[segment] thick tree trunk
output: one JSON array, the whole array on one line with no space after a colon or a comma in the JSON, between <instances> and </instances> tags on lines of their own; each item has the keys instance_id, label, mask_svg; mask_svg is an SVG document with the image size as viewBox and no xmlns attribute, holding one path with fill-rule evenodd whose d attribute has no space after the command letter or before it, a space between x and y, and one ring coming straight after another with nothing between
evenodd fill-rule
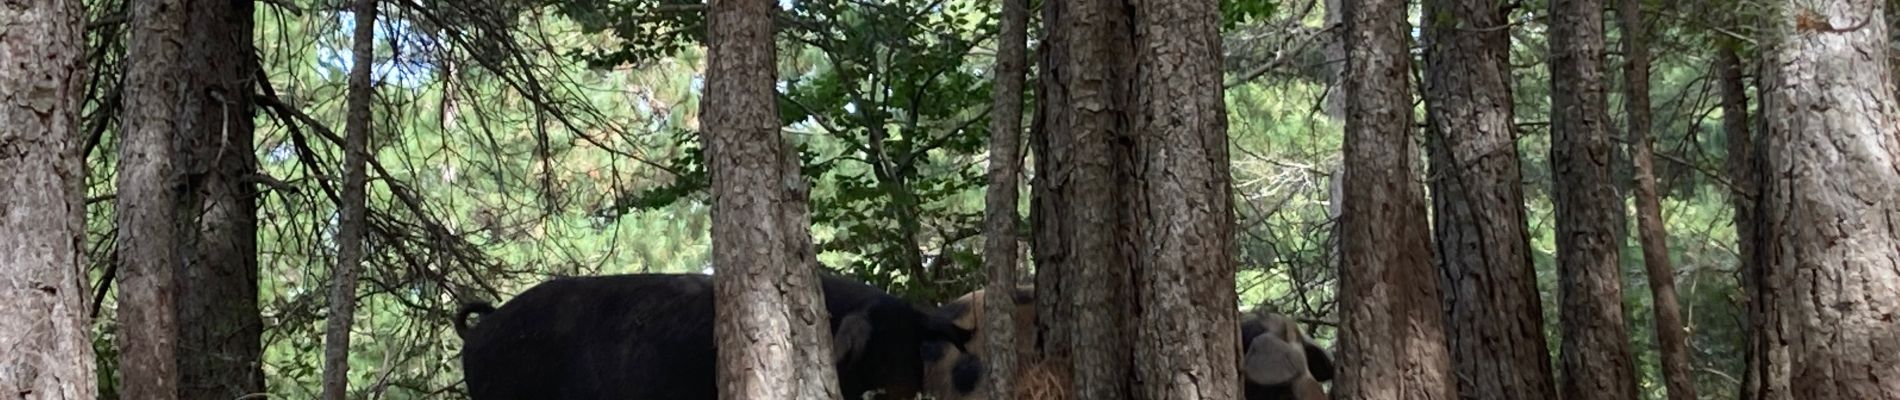
<instances>
[{"instance_id":1,"label":"thick tree trunk","mask_svg":"<svg viewBox=\"0 0 1900 400\"><path fill-rule=\"evenodd\" d=\"M184 54L186 95L181 109L179 129L191 138L189 164L181 166L196 177L186 193L195 201L187 218L196 218L197 244L178 282L178 354L180 399L228 400L263 391L261 320L258 307L258 277L256 185L252 175L258 173L253 145L252 82L257 64L253 46L253 1L191 0Z\"/></svg>"},{"instance_id":2,"label":"thick tree trunk","mask_svg":"<svg viewBox=\"0 0 1900 400\"><path fill-rule=\"evenodd\" d=\"M1458 389L1444 335L1439 282L1433 269L1422 188L1417 185L1416 150L1413 144L1412 99L1405 2L1396 0L1345 0L1347 62L1345 71L1346 127L1343 212L1340 305L1342 312L1340 380L1335 381L1334 399L1457 399Z\"/></svg>"},{"instance_id":3,"label":"thick tree trunk","mask_svg":"<svg viewBox=\"0 0 1900 400\"><path fill-rule=\"evenodd\" d=\"M1639 236L1647 276L1653 300L1654 322L1667 396L1671 400L1697 400L1689 356L1688 337L1676 293L1674 271L1670 261L1667 235L1661 215L1660 195L1654 172L1649 93L1650 57L1647 42L1648 28L1642 19L1641 0L1621 0L1618 9L1623 30L1622 40L1626 61L1624 68L1626 118L1631 159L1633 163L1634 195L1636 199Z\"/></svg>"},{"instance_id":4,"label":"thick tree trunk","mask_svg":"<svg viewBox=\"0 0 1900 400\"><path fill-rule=\"evenodd\" d=\"M980 355L986 362L989 399L1002 399L1014 396L1017 359L1017 334L1031 334L1015 332L1015 301L1017 262L1018 189L1022 158L1021 141L1024 75L1027 62L1027 33L1029 14L1027 0L1003 0L1001 4L1001 21L992 99L994 107L990 117L990 152L986 201L984 262L988 277L985 293L982 327L988 353Z\"/></svg>"},{"instance_id":5,"label":"thick tree trunk","mask_svg":"<svg viewBox=\"0 0 1900 400\"><path fill-rule=\"evenodd\" d=\"M1065 373L1072 398L1105 399L1177 397L1226 399L1238 397L1238 339L1219 326L1235 326L1231 252L1232 210L1228 181L1224 105L1219 93L1218 11L1213 2L1073 0L1046 3L1043 16L1051 34L1044 42L1040 96L1031 145L1038 156L1032 194L1041 356Z\"/></svg>"},{"instance_id":6,"label":"thick tree trunk","mask_svg":"<svg viewBox=\"0 0 1900 400\"><path fill-rule=\"evenodd\" d=\"M1068 208L1062 196L1067 180L1056 180L1056 175L1065 172L1053 158L1069 151L1067 133L1055 133L1052 120L1066 115L1061 104L1051 104L1051 100L1068 99L1068 92L1055 83L1057 63L1068 59L1068 50L1046 44L1061 44L1066 41L1066 34L1054 27L1063 2L1044 2L1043 7L1043 29L1047 34L1037 52L1044 57L1037 74L1035 112L1030 118L1029 153L1035 155L1035 173L1030 179L1030 259L1034 265L1035 297L1035 337L1039 337L1034 363L1043 360L1066 360L1068 356L1068 327L1070 323L1070 308L1062 290L1062 272L1070 262L1066 236L1068 229L1062 222ZM1053 142L1065 145L1060 148L1053 147Z\"/></svg>"},{"instance_id":7,"label":"thick tree trunk","mask_svg":"<svg viewBox=\"0 0 1900 400\"><path fill-rule=\"evenodd\" d=\"M0 172L0 229L0 270L0 338L9 338L8 350L0 352L0 392L9 398L42 399L90 399L98 397L88 319L87 286L81 242L84 231L82 138L78 120L84 76L84 7L81 1L29 0L12 2L0 16L0 61L0 95Z\"/></svg>"},{"instance_id":8,"label":"thick tree trunk","mask_svg":"<svg viewBox=\"0 0 1900 400\"><path fill-rule=\"evenodd\" d=\"M1606 104L1603 77L1602 3L1598 0L1552 0L1550 40L1552 88L1552 140L1550 157L1554 174L1562 337L1560 364L1562 379L1559 390L1566 400L1634 399L1637 395L1634 368L1621 298L1616 218L1622 208L1612 184L1611 161L1612 148L1606 124Z\"/></svg>"},{"instance_id":9,"label":"thick tree trunk","mask_svg":"<svg viewBox=\"0 0 1900 400\"><path fill-rule=\"evenodd\" d=\"M1508 53L1511 42L1507 9L1493 0L1428 0L1424 2L1426 47L1424 81L1427 115L1427 146L1430 153L1436 259L1442 277L1447 338L1464 397L1477 400L1551 399L1557 398L1547 341L1543 333L1543 313L1526 225L1522 179L1515 130Z\"/></svg>"},{"instance_id":10,"label":"thick tree trunk","mask_svg":"<svg viewBox=\"0 0 1900 400\"><path fill-rule=\"evenodd\" d=\"M142 0L132 2L131 31L127 52L123 139L118 151L116 222L120 229L117 241L117 304L120 393L125 398L175 399L178 379L176 352L177 338L175 280L182 269L181 244L192 242L183 237L196 231L184 217L191 211L181 193L184 175L175 163L184 157L177 117L183 93L178 77L184 73L179 63L185 34L185 8L180 0Z\"/></svg>"},{"instance_id":11,"label":"thick tree trunk","mask_svg":"<svg viewBox=\"0 0 1900 400\"><path fill-rule=\"evenodd\" d=\"M1074 398L1113 400L1129 398L1133 387L1134 319L1132 275L1135 242L1132 209L1125 206L1130 200L1132 148L1129 132L1134 66L1134 39L1129 5L1119 0L1068 0L1045 3L1045 25L1051 33L1045 44L1037 138L1032 139L1037 152L1036 206L1031 216L1038 223L1036 236L1038 309L1040 315L1044 358L1068 360Z\"/></svg>"},{"instance_id":12,"label":"thick tree trunk","mask_svg":"<svg viewBox=\"0 0 1900 400\"><path fill-rule=\"evenodd\" d=\"M1714 67L1718 74L1718 84L1722 99L1723 124L1727 154L1725 165L1731 184L1730 202L1734 210L1733 221L1737 236L1738 270L1745 301L1746 343L1739 399L1755 399L1760 385L1762 330L1753 328L1760 319L1760 302L1753 297L1760 291L1759 279L1761 274L1759 215L1755 208L1759 197L1760 165L1754 140L1742 63L1737 53L1738 41L1725 39L1718 48Z\"/></svg>"},{"instance_id":13,"label":"thick tree trunk","mask_svg":"<svg viewBox=\"0 0 1900 400\"><path fill-rule=\"evenodd\" d=\"M341 219L336 241L338 248L337 262L332 272L329 312L326 318L322 391L324 400L345 400L348 396L350 335L356 308L356 286L363 255L367 215L366 192L366 163L369 156L367 144L371 129L371 102L373 89L370 73L373 67L373 32L377 11L377 0L357 0L354 7L353 60L349 80L346 126L343 191L339 207Z\"/></svg>"},{"instance_id":14,"label":"thick tree trunk","mask_svg":"<svg viewBox=\"0 0 1900 400\"><path fill-rule=\"evenodd\" d=\"M1900 298L1893 295L1900 286L1900 166L1900 116L1888 57L1889 39L1883 0L1785 1L1775 20L1774 44L1766 61L1769 75L1763 117L1768 123L1762 149L1769 175L1759 210L1764 214L1763 281L1759 296L1765 308L1765 371L1759 396L1770 399L1900 399L1900 348L1894 332L1900 332Z\"/></svg>"},{"instance_id":15,"label":"thick tree trunk","mask_svg":"<svg viewBox=\"0 0 1900 400\"><path fill-rule=\"evenodd\" d=\"M714 277L719 392L721 399L836 399L841 396L831 358L828 318L815 272L816 267L806 211L806 185L795 150L781 141L774 89L776 65L772 14L776 3L763 0L715 0L710 3L707 83L703 100L704 148L712 184Z\"/></svg>"},{"instance_id":16,"label":"thick tree trunk","mask_svg":"<svg viewBox=\"0 0 1900 400\"><path fill-rule=\"evenodd\" d=\"M1219 6L1216 0L1134 0L1137 38L1136 59L1142 66L1137 77L1135 127L1137 200L1130 204L1141 232L1135 282L1140 319L1136 331L1136 375L1142 383L1137 399L1239 399L1239 350L1237 301L1234 290L1235 262L1232 243L1234 219L1229 168L1226 112L1222 95Z\"/></svg>"}]
</instances>

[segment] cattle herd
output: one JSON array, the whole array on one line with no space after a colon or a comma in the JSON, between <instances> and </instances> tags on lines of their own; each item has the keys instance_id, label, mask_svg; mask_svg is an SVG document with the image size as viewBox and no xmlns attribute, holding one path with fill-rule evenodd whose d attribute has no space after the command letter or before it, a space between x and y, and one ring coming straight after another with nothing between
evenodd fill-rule
<instances>
[{"instance_id":1,"label":"cattle herd","mask_svg":"<svg viewBox=\"0 0 1900 400\"><path fill-rule=\"evenodd\" d=\"M632 274L557 278L538 284L497 308L486 303L468 303L455 316L454 327L465 342L461 363L472 400L534 399L717 399L712 276L699 274ZM936 307L915 306L875 287L830 274L819 275L829 319L838 384L845 399L904 399L985 400L983 380L982 294L981 289ZM1301 333L1294 321L1270 311L1257 310L1240 315L1242 387L1247 400L1318 400L1327 398L1320 382L1330 380L1334 371L1328 353ZM1013 293L1015 333L1034 332L1034 291L1021 287ZM1019 338L1017 354L1027 354L1035 345Z\"/></svg>"}]
</instances>

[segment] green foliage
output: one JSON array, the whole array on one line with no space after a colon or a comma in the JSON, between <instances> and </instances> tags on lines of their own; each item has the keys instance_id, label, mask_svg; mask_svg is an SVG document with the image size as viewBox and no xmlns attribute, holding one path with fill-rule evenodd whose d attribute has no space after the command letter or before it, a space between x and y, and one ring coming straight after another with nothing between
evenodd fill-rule
<instances>
[{"instance_id":1,"label":"green foliage","mask_svg":"<svg viewBox=\"0 0 1900 400\"><path fill-rule=\"evenodd\" d=\"M906 0L869 5L839 0L795 2L783 17L794 22L781 38L801 45L800 50L783 53L783 91L777 104L783 124L799 138L803 173L814 181L810 208L820 251L834 254L832 266L909 298L943 300L976 287L967 272L979 265L975 246L960 243L975 235L981 219L983 173L980 157L985 150L988 85L984 60L972 54L972 49L994 33L993 12L979 11L975 2ZM681 44L670 36L639 36L665 26L698 24L681 20L656 21L653 13L623 12L624 20L577 14L569 8L592 10L600 5L581 0L561 8L591 29L610 27L623 38L632 35L644 38L585 58L595 65L643 62L651 49ZM652 187L619 201L615 209L653 210L704 194L709 183L695 133L675 128L672 143L686 150L665 162L670 169L685 172L669 184Z\"/></svg>"},{"instance_id":2,"label":"green foliage","mask_svg":"<svg viewBox=\"0 0 1900 400\"><path fill-rule=\"evenodd\" d=\"M1239 271L1238 279L1242 307L1264 305L1293 315L1320 316L1333 314L1334 264L1330 188L1336 173L1342 141L1342 125L1317 113L1317 100L1326 91L1324 85L1298 80L1275 83L1251 83L1228 90L1230 144L1238 223Z\"/></svg>"},{"instance_id":3,"label":"green foliage","mask_svg":"<svg viewBox=\"0 0 1900 400\"><path fill-rule=\"evenodd\" d=\"M1232 29L1245 24L1261 22L1278 11L1279 3L1265 0L1220 0L1221 20L1223 29Z\"/></svg>"},{"instance_id":4,"label":"green foliage","mask_svg":"<svg viewBox=\"0 0 1900 400\"><path fill-rule=\"evenodd\" d=\"M567 56L583 60L593 67L599 68L631 63L642 63L676 54L701 41L705 34L704 2L687 0L554 0L545 2L583 28L582 32L590 34L607 32L616 40L613 46L592 46L573 49Z\"/></svg>"}]
</instances>

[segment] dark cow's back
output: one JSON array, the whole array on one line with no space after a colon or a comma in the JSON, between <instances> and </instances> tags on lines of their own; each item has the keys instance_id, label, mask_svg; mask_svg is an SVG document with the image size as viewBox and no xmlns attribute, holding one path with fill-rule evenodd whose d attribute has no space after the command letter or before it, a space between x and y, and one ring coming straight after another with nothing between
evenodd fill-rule
<instances>
[{"instance_id":1,"label":"dark cow's back","mask_svg":"<svg viewBox=\"0 0 1900 400\"><path fill-rule=\"evenodd\" d=\"M639 274L555 279L532 288L485 316L473 327L464 326L461 315L456 321L466 343L462 362L472 398L479 400L537 399L716 399L716 351L713 332L714 300L711 276L694 274ZM968 339L969 332L956 329L949 321L933 317L875 287L820 273L841 393L854 400L871 390L883 390L884 396L913 396L923 384L922 350L925 342L952 341L960 345Z\"/></svg>"},{"instance_id":2,"label":"dark cow's back","mask_svg":"<svg viewBox=\"0 0 1900 400\"><path fill-rule=\"evenodd\" d=\"M533 287L487 315L466 334L463 365L471 396L476 399L712 399L716 397L714 337L712 332L713 298L709 275L618 275L614 276L558 278Z\"/></svg>"}]
</instances>

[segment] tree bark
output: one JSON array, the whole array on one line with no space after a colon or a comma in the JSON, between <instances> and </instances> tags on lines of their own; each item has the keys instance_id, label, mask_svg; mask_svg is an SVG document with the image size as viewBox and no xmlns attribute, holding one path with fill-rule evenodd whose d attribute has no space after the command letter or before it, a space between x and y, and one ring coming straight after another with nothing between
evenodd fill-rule
<instances>
[{"instance_id":1,"label":"tree bark","mask_svg":"<svg viewBox=\"0 0 1900 400\"><path fill-rule=\"evenodd\" d=\"M348 395L350 335L354 320L356 304L356 286L363 255L367 214L366 193L366 164L369 153L367 145L372 119L371 101L374 89L370 74L374 64L373 50L374 46L373 30L377 12L377 0L358 0L355 4L352 63L349 79L346 128L343 192L339 206L341 221L336 240L338 247L337 263L332 272L329 312L326 321L322 391L324 400L345 400Z\"/></svg>"},{"instance_id":2,"label":"tree bark","mask_svg":"<svg viewBox=\"0 0 1900 400\"><path fill-rule=\"evenodd\" d=\"M831 359L828 318L815 272L816 264L806 211L806 186L795 150L781 142L774 88L776 67L773 22L774 2L762 0L714 0L710 4L707 83L703 99L704 147L712 185L712 229L716 315L715 334L718 351L718 379L721 399L838 399L840 393Z\"/></svg>"},{"instance_id":3,"label":"tree bark","mask_svg":"<svg viewBox=\"0 0 1900 400\"><path fill-rule=\"evenodd\" d=\"M1044 359L1067 360L1073 398L1116 400L1132 397L1134 340L1133 266L1135 241L1130 192L1121 189L1133 186L1131 162L1133 151L1129 130L1134 73L1134 39L1129 4L1119 0L1068 0L1046 3L1044 21L1050 34L1045 43L1036 137L1031 140L1037 151L1036 206L1031 215L1036 232L1038 312Z\"/></svg>"},{"instance_id":4,"label":"tree bark","mask_svg":"<svg viewBox=\"0 0 1900 400\"><path fill-rule=\"evenodd\" d=\"M1336 121L1345 120L1345 97L1343 93L1344 81L1343 83L1345 61L1347 57L1345 45L1346 33L1344 26L1345 16L1344 0L1321 0L1324 8L1324 28L1329 30L1322 34L1322 49L1325 65L1320 69L1331 89L1323 100L1322 113Z\"/></svg>"},{"instance_id":5,"label":"tree bark","mask_svg":"<svg viewBox=\"0 0 1900 400\"><path fill-rule=\"evenodd\" d=\"M1218 10L1213 2L1075 0L1046 3L1043 16L1050 33L1044 43L1038 106L1031 142L1038 172L1031 184L1034 233L1041 361L1060 363L1071 397L1094 399L1159 398L1237 398L1238 337L1219 326L1234 326L1237 308L1232 293L1232 211L1227 164L1224 102L1219 96Z\"/></svg>"},{"instance_id":6,"label":"tree bark","mask_svg":"<svg viewBox=\"0 0 1900 400\"><path fill-rule=\"evenodd\" d=\"M1752 134L1751 121L1742 63L1737 53L1738 41L1725 39L1718 47L1715 63L1722 100L1723 126L1727 154L1725 165L1731 184L1730 202L1734 210L1733 221L1737 236L1738 268L1745 304L1744 310L1746 333L1742 379L1742 388L1738 391L1740 399L1755 399L1760 385L1762 330L1753 328L1760 319L1760 302L1753 297L1760 291L1760 276L1761 272L1759 214L1755 208L1759 197L1760 183L1760 162Z\"/></svg>"},{"instance_id":7,"label":"tree bark","mask_svg":"<svg viewBox=\"0 0 1900 400\"><path fill-rule=\"evenodd\" d=\"M1324 64L1320 69L1328 89L1321 105L1321 111L1334 121L1342 122L1346 120L1344 85L1343 79L1348 56L1346 47L1347 33L1345 26L1346 12L1343 0L1320 0L1324 8L1324 31L1321 35ZM1344 229L1338 223L1343 212L1343 160L1330 166L1328 176L1327 221L1331 222L1331 236L1327 242L1328 252L1327 265L1337 271L1343 263L1341 238Z\"/></svg>"},{"instance_id":8,"label":"tree bark","mask_svg":"<svg viewBox=\"0 0 1900 400\"><path fill-rule=\"evenodd\" d=\"M1052 102L1067 99L1067 91L1055 83L1059 79L1057 72L1068 57L1066 48L1043 44L1038 50L1041 57L1037 71L1039 84L1027 142L1033 157L1033 175L1028 177L1030 194L1030 254L1034 268L1032 277L1036 291L1036 336L1041 339L1036 352L1037 360L1066 359L1068 352L1067 326L1070 319L1061 282L1065 266L1070 264L1065 238L1069 228L1063 225L1065 207L1062 201L1067 179L1056 180L1058 174L1066 174L1066 168L1055 159L1070 150L1063 132L1056 132L1056 121L1066 114L1062 108L1068 104ZM1042 43L1064 43L1068 40L1058 24L1063 1L1050 1L1042 5L1045 36Z\"/></svg>"},{"instance_id":9,"label":"tree bark","mask_svg":"<svg viewBox=\"0 0 1900 400\"><path fill-rule=\"evenodd\" d=\"M1069 228L1063 225L1064 206L1062 194L1066 180L1055 179L1065 171L1055 159L1070 150L1061 132L1056 132L1055 122L1066 114L1062 109L1067 103L1051 103L1067 99L1066 90L1054 83L1059 78L1056 72L1068 58L1066 48L1043 44L1039 49L1037 98L1032 112L1030 130L1026 140L1033 158L1033 174L1028 177L1030 194L1030 251L1033 286L1037 290L1035 332L1040 342L1036 350L1036 359L1024 364L1051 359L1066 359L1068 343L1066 335L1069 318L1061 282L1062 272L1069 263L1065 237ZM1043 43L1066 43L1066 35L1058 26L1060 11L1064 2L1054 1L1042 4L1044 32Z\"/></svg>"},{"instance_id":10,"label":"tree bark","mask_svg":"<svg viewBox=\"0 0 1900 400\"><path fill-rule=\"evenodd\" d=\"M1010 398L1014 395L1017 360L1015 331L1017 258L1018 189L1022 158L1021 143L1024 74L1027 62L1027 31L1029 14L1027 0L1003 0L1001 4L1001 19L992 98L993 109L990 118L990 152L986 198L984 262L988 277L985 293L982 325L988 352L980 355L986 362L988 399Z\"/></svg>"},{"instance_id":11,"label":"tree bark","mask_svg":"<svg viewBox=\"0 0 1900 400\"><path fill-rule=\"evenodd\" d=\"M1762 149L1769 175L1759 210L1764 214L1763 281L1759 296L1765 309L1765 371L1759 396L1771 399L1900 399L1900 341L1894 338L1900 330L1900 298L1893 295L1900 286L1900 195L1900 110L1896 108L1884 1L1865 0L1785 1L1774 21L1773 44L1766 62L1768 90L1763 109L1767 127Z\"/></svg>"},{"instance_id":12,"label":"tree bark","mask_svg":"<svg viewBox=\"0 0 1900 400\"><path fill-rule=\"evenodd\" d=\"M118 151L116 222L121 228L115 244L118 255L117 294L119 394L126 398L175 399L178 379L177 360L176 279L182 268L181 245L191 242L183 237L196 232L185 218L192 210L182 195L184 171L174 163L184 158L177 117L183 93L178 77L184 73L180 66L181 44L185 38L185 7L180 0L142 0L132 2L130 39L127 54L123 139Z\"/></svg>"},{"instance_id":13,"label":"tree bark","mask_svg":"<svg viewBox=\"0 0 1900 400\"><path fill-rule=\"evenodd\" d=\"M190 138L188 164L180 166L198 178L189 182L187 195L194 203L185 218L195 219L196 243L178 280L178 355L180 398L195 400L228 400L264 391L261 351L262 322L257 303L258 294L257 207L254 174L258 173L253 142L253 75L257 67L253 36L254 1L191 0L187 37L184 45L185 95L178 128Z\"/></svg>"},{"instance_id":14,"label":"tree bark","mask_svg":"<svg viewBox=\"0 0 1900 400\"><path fill-rule=\"evenodd\" d=\"M1624 68L1626 117L1631 160L1633 164L1634 194L1636 199L1639 236L1644 263L1653 301L1654 327L1668 400L1697 400L1688 346L1688 336L1675 290L1674 269L1670 261L1667 235L1661 214L1660 195L1654 172L1649 93L1650 57L1647 43L1648 27L1643 21L1642 0L1620 0L1618 10L1623 30L1622 40L1626 61Z\"/></svg>"},{"instance_id":15,"label":"tree bark","mask_svg":"<svg viewBox=\"0 0 1900 400\"><path fill-rule=\"evenodd\" d=\"M1551 399L1557 398L1547 341L1543 333L1543 310L1538 290L1527 228L1519 153L1516 144L1508 53L1511 42L1507 9L1493 0L1428 0L1423 3L1426 39L1424 85L1427 114L1427 145L1430 155L1436 262L1442 277L1447 338L1463 396L1477 400Z\"/></svg>"},{"instance_id":16,"label":"tree bark","mask_svg":"<svg viewBox=\"0 0 1900 400\"><path fill-rule=\"evenodd\" d=\"M1606 103L1603 85L1603 58L1602 3L1598 0L1552 0L1550 14L1552 139L1550 160L1554 174L1562 337L1560 363L1561 373L1560 392L1566 400L1635 399L1637 387L1623 308L1615 221L1622 208L1612 184L1611 145L1606 125Z\"/></svg>"},{"instance_id":17,"label":"tree bark","mask_svg":"<svg viewBox=\"0 0 1900 400\"><path fill-rule=\"evenodd\" d=\"M1239 340L1235 288L1234 221L1229 167L1226 112L1222 93L1219 6L1216 0L1135 0L1136 59L1142 66L1137 77L1135 125L1137 200L1129 205L1136 214L1140 233L1135 292L1140 318L1136 331L1136 375L1140 381L1139 399L1239 399Z\"/></svg>"},{"instance_id":18,"label":"tree bark","mask_svg":"<svg viewBox=\"0 0 1900 400\"><path fill-rule=\"evenodd\" d=\"M82 138L78 120L84 76L84 7L81 1L28 0L9 3L6 13L0 13L0 61L0 96L0 172L0 205L0 249L0 338L10 338L9 349L0 353L0 392L13 399L91 399L98 396L86 298L88 291L82 250L84 218Z\"/></svg>"},{"instance_id":19,"label":"tree bark","mask_svg":"<svg viewBox=\"0 0 1900 400\"><path fill-rule=\"evenodd\" d=\"M1340 363L1341 379L1335 381L1334 396L1338 399L1456 399L1458 391L1444 334L1439 283L1433 270L1422 188L1417 185L1416 150L1413 144L1412 99L1405 2L1396 0L1345 0L1347 62L1345 70L1346 125L1343 213L1339 222L1343 232L1340 301L1342 316Z\"/></svg>"}]
</instances>

